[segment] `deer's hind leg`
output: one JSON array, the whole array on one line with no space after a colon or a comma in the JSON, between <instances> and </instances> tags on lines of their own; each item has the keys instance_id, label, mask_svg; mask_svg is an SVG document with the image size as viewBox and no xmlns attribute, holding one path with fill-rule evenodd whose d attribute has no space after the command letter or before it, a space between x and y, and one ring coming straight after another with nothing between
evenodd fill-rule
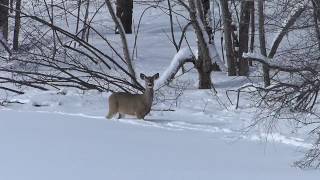
<instances>
[{"instance_id":1,"label":"deer's hind leg","mask_svg":"<svg viewBox=\"0 0 320 180\"><path fill-rule=\"evenodd\" d=\"M109 111L106 117L107 119L111 119L116 113Z\"/></svg>"},{"instance_id":2,"label":"deer's hind leg","mask_svg":"<svg viewBox=\"0 0 320 180\"><path fill-rule=\"evenodd\" d=\"M140 113L136 113L137 118L141 120L144 120L145 114L146 113L138 112Z\"/></svg>"},{"instance_id":3,"label":"deer's hind leg","mask_svg":"<svg viewBox=\"0 0 320 180\"><path fill-rule=\"evenodd\" d=\"M120 119L124 118L125 115L121 113L119 113L118 119Z\"/></svg>"},{"instance_id":4,"label":"deer's hind leg","mask_svg":"<svg viewBox=\"0 0 320 180\"><path fill-rule=\"evenodd\" d=\"M116 105L112 103L109 103L109 111L106 117L107 119L111 119L118 111Z\"/></svg>"}]
</instances>

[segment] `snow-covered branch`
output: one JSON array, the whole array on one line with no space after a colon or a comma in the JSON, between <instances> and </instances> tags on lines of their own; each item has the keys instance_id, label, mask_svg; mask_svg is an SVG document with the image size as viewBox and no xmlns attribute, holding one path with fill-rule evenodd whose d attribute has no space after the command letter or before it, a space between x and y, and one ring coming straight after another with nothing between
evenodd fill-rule
<instances>
[{"instance_id":1,"label":"snow-covered branch","mask_svg":"<svg viewBox=\"0 0 320 180\"><path fill-rule=\"evenodd\" d=\"M207 46L209 50L209 54L212 61L214 64L214 62L217 63L220 69L225 72L227 71L227 67L226 66L222 60L216 48L216 46L214 42L210 43L209 41L210 39L207 33L202 33L204 37L203 37L205 41L206 45ZM200 28L202 32L206 32L205 27L201 19L200 18L200 12L197 12L197 20Z\"/></svg>"},{"instance_id":2,"label":"snow-covered branch","mask_svg":"<svg viewBox=\"0 0 320 180\"><path fill-rule=\"evenodd\" d=\"M174 77L184 63L189 62L194 62L198 52L197 50L192 50L188 47L183 47L185 48L181 48L178 52L173 58L168 68L162 73L160 77L156 82L155 89L159 88L163 85L165 85L171 82L174 78Z\"/></svg>"}]
</instances>

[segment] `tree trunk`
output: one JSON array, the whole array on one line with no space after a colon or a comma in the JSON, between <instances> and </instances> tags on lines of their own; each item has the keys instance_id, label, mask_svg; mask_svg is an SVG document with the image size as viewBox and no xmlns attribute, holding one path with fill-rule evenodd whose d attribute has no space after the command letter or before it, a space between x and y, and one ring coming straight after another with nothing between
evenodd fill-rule
<instances>
[{"instance_id":1,"label":"tree trunk","mask_svg":"<svg viewBox=\"0 0 320 180\"><path fill-rule=\"evenodd\" d=\"M76 29L76 34L78 34L79 28L80 18L81 4L82 3L81 0L78 0L77 5L77 14Z\"/></svg>"},{"instance_id":2,"label":"tree trunk","mask_svg":"<svg viewBox=\"0 0 320 180\"><path fill-rule=\"evenodd\" d=\"M130 57L128 45L127 40L125 34L124 28L123 27L119 21L114 11L111 3L109 0L105 0L107 7L111 16L119 31L121 38L123 49L124 58L127 64L129 73L130 73L132 81L134 84L138 84L137 81L134 69L132 63L132 61Z\"/></svg>"},{"instance_id":3,"label":"tree trunk","mask_svg":"<svg viewBox=\"0 0 320 180\"><path fill-rule=\"evenodd\" d=\"M224 0L220 0L220 4L222 12L222 16L224 31L224 38L225 44L226 56L228 67L228 75L231 76L236 76L237 72L236 71L236 64L235 57L233 53L232 42L231 33L232 35L232 30L231 23L232 25L232 20L228 5L228 1Z\"/></svg>"},{"instance_id":4,"label":"tree trunk","mask_svg":"<svg viewBox=\"0 0 320 180\"><path fill-rule=\"evenodd\" d=\"M250 42L250 52L253 53L254 51L255 35L255 4L253 1L253 7L250 12L250 17L251 23L250 21L251 26L250 27L251 31ZM249 60L249 65L251 66L253 65L251 60Z\"/></svg>"},{"instance_id":5,"label":"tree trunk","mask_svg":"<svg viewBox=\"0 0 320 180\"><path fill-rule=\"evenodd\" d=\"M318 43L318 48L320 52L320 31L319 27L320 15L320 2L316 1L312 1L313 7L313 15L315 30L316 35Z\"/></svg>"},{"instance_id":6,"label":"tree trunk","mask_svg":"<svg viewBox=\"0 0 320 180\"><path fill-rule=\"evenodd\" d=\"M89 10L90 4L90 0L87 0L86 5L85 18L84 16L83 25L81 39L85 41L87 41L86 36L87 33L90 33L88 32L89 30L88 24Z\"/></svg>"},{"instance_id":7,"label":"tree trunk","mask_svg":"<svg viewBox=\"0 0 320 180\"><path fill-rule=\"evenodd\" d=\"M199 89L208 89L212 88L211 74L212 70L212 61L211 59L209 50L207 46L207 42L203 33L208 33L202 27L199 23L204 23L201 19L201 13L203 13L203 10L195 0L189 0L189 5L190 9L189 11L192 24L195 30L195 33L197 37L198 51L198 56L195 65L199 75ZM199 22L199 17L200 19L203 22ZM203 7L201 4L200 5Z\"/></svg>"},{"instance_id":8,"label":"tree trunk","mask_svg":"<svg viewBox=\"0 0 320 180\"><path fill-rule=\"evenodd\" d=\"M13 4L14 6L14 0L10 0L10 13L13 13L13 8L14 10Z\"/></svg>"},{"instance_id":9,"label":"tree trunk","mask_svg":"<svg viewBox=\"0 0 320 180\"><path fill-rule=\"evenodd\" d=\"M202 68L197 68L198 73L199 77L199 89L210 89L212 88L211 73L212 72L203 71Z\"/></svg>"},{"instance_id":10,"label":"tree trunk","mask_svg":"<svg viewBox=\"0 0 320 180\"><path fill-rule=\"evenodd\" d=\"M21 18L20 19L21 11L21 0L17 0L16 3L16 9L15 14L16 12L15 19L14 35L13 40L13 50L17 51L19 48L19 35L21 23L20 24Z\"/></svg>"},{"instance_id":11,"label":"tree trunk","mask_svg":"<svg viewBox=\"0 0 320 180\"><path fill-rule=\"evenodd\" d=\"M253 10L253 1L246 0L241 2L241 7L239 31L239 68L239 75L242 76L247 76L249 72L249 64L247 59L243 58L242 59L242 54L245 53L247 53L249 48L248 46L249 42L249 36L250 16L250 12L252 8Z\"/></svg>"},{"instance_id":12,"label":"tree trunk","mask_svg":"<svg viewBox=\"0 0 320 180\"><path fill-rule=\"evenodd\" d=\"M209 39L209 43L213 44L214 39L213 35L213 31L211 30L213 30L212 25L210 21L210 15L211 17L210 10L210 0L202 0L203 14L204 19L203 19L205 26L205 28L207 32ZM218 65L217 63L213 63L212 66L212 70L217 71L221 71L221 70Z\"/></svg>"},{"instance_id":13,"label":"tree trunk","mask_svg":"<svg viewBox=\"0 0 320 180\"><path fill-rule=\"evenodd\" d=\"M4 39L7 41L8 39L8 12L9 14L8 10L9 0L1 0L0 3L0 30L3 34Z\"/></svg>"},{"instance_id":14,"label":"tree trunk","mask_svg":"<svg viewBox=\"0 0 320 180\"><path fill-rule=\"evenodd\" d=\"M132 22L133 4L133 0L117 0L116 3L116 15L120 20L124 29L125 33L130 34L132 33ZM116 28L116 34L118 29L119 28Z\"/></svg>"},{"instance_id":15,"label":"tree trunk","mask_svg":"<svg viewBox=\"0 0 320 180\"><path fill-rule=\"evenodd\" d=\"M260 48L260 52L263 56L267 57L266 44L265 33L265 29L264 25L265 21L264 8L264 0L258 0L258 4L259 24L259 36ZM263 65L263 69L264 85L265 87L270 86L270 71L268 66L264 64Z\"/></svg>"}]
</instances>

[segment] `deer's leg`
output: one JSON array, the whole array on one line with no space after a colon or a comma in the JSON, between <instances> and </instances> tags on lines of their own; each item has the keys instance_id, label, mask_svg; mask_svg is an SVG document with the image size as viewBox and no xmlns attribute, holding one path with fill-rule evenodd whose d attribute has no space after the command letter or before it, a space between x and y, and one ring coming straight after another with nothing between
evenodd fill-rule
<instances>
[{"instance_id":1,"label":"deer's leg","mask_svg":"<svg viewBox=\"0 0 320 180\"><path fill-rule=\"evenodd\" d=\"M107 119L111 119L117 112L117 107L113 104L115 103L110 103L109 101L109 111L107 116L106 117Z\"/></svg>"},{"instance_id":2,"label":"deer's leg","mask_svg":"<svg viewBox=\"0 0 320 180\"><path fill-rule=\"evenodd\" d=\"M108 115L106 117L107 119L111 119L116 113L109 111Z\"/></svg>"},{"instance_id":3,"label":"deer's leg","mask_svg":"<svg viewBox=\"0 0 320 180\"><path fill-rule=\"evenodd\" d=\"M143 120L145 116L145 114L143 113L137 113L137 118Z\"/></svg>"},{"instance_id":4,"label":"deer's leg","mask_svg":"<svg viewBox=\"0 0 320 180\"><path fill-rule=\"evenodd\" d=\"M124 114L120 113L119 114L118 119L120 119L124 117Z\"/></svg>"}]
</instances>

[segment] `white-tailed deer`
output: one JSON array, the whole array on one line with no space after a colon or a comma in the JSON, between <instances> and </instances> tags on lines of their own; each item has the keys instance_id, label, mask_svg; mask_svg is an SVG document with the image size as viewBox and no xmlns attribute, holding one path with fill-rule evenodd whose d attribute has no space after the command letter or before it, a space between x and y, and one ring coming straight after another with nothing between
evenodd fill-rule
<instances>
[{"instance_id":1,"label":"white-tailed deer","mask_svg":"<svg viewBox=\"0 0 320 180\"><path fill-rule=\"evenodd\" d=\"M154 80L158 79L159 77L159 73L156 74L152 76L147 76L141 73L140 78L145 81L145 92L142 94L131 94L123 92L117 92L112 94L109 98L109 110L108 114L105 118L111 119L115 114L119 113L119 118L126 114L135 116L139 119L144 119L145 116L150 112L153 100L154 90L153 91L154 84Z\"/></svg>"}]
</instances>

